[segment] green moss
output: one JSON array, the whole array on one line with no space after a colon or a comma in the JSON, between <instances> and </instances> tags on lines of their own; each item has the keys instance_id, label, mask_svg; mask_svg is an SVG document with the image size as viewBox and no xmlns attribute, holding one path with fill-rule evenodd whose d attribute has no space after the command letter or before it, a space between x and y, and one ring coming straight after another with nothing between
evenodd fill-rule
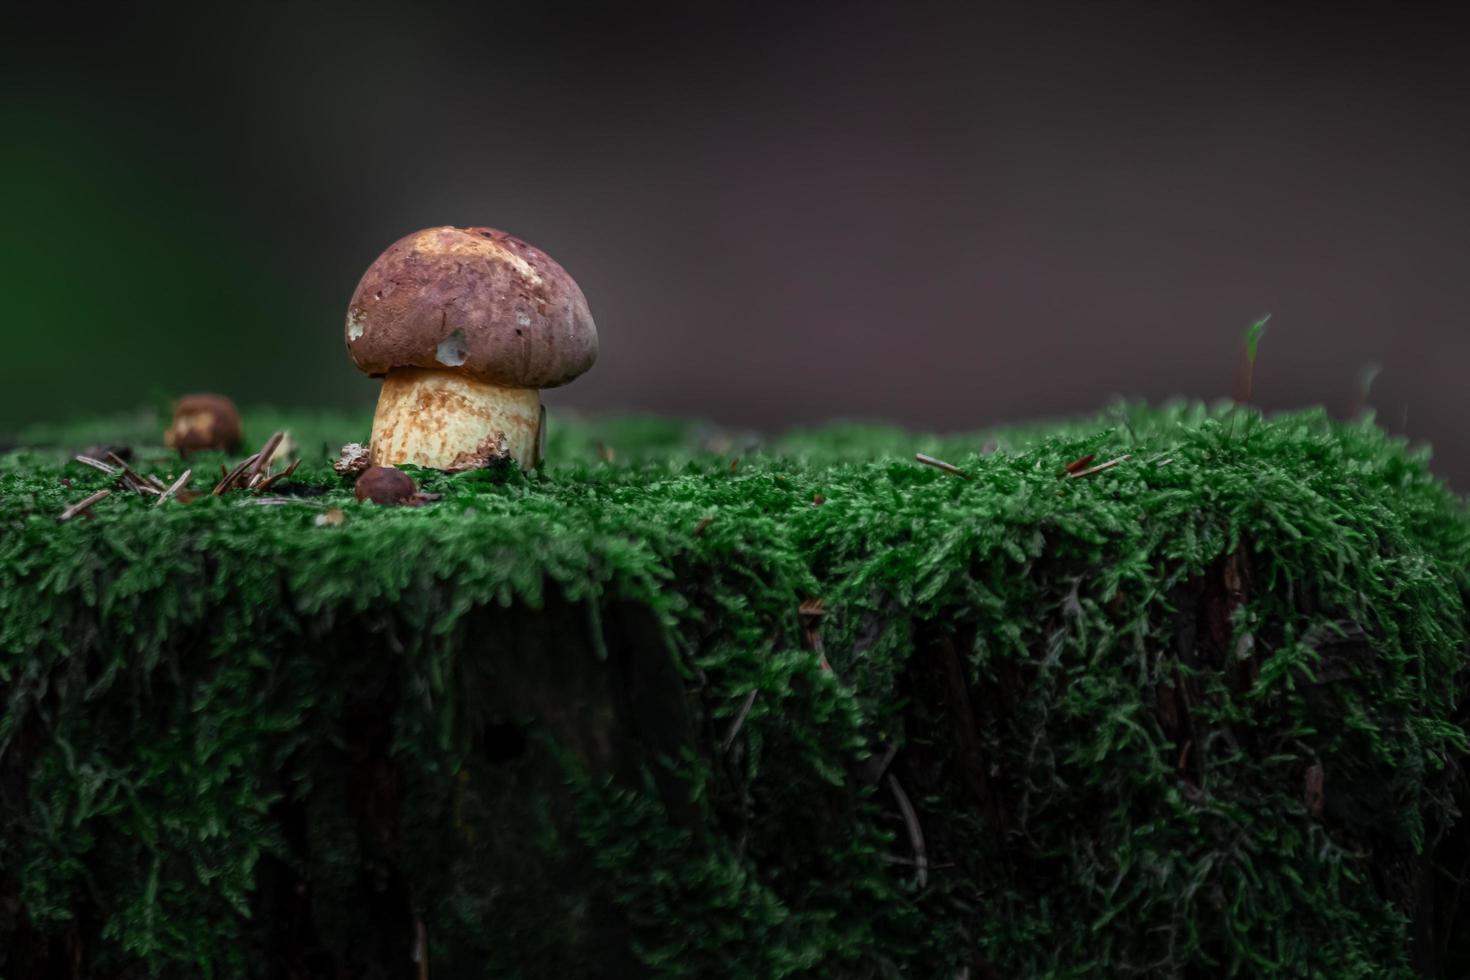
<instances>
[{"instance_id":1,"label":"green moss","mask_svg":"<svg viewBox=\"0 0 1470 980\"><path fill-rule=\"evenodd\" d=\"M130 442L146 472L174 474L151 415L35 430L0 465L0 949L0 977L78 954L100 975L239 976L349 964L365 933L426 928L436 976L955 976L1321 975L1375 977L1470 966L1455 874L1465 857L1466 597L1470 528L1461 502L1428 474L1424 459L1367 423L1337 424L1314 412L1271 419L1196 406L1116 409L1105 418L942 439L855 425L799 432L766 444L697 425L645 418L556 424L545 469L531 474L418 475L441 502L413 510L358 505L328 464L338 444L365 435L366 420L250 412L249 439L289 427L304 457L297 479L327 492L265 507L238 496L163 506L120 492L66 525L54 516L109 479L67 458L88 443ZM1061 467L1086 454L1129 460L1086 479L1059 479ZM911 799L927 848L921 877L896 793ZM959 465L966 480L912 462L918 450ZM207 488L223 457L198 458L195 487ZM798 605L816 596L826 615L803 618ZM1320 809L1306 787L1318 771L1326 794ZM341 526L317 526L329 507L345 511Z\"/></svg>"}]
</instances>

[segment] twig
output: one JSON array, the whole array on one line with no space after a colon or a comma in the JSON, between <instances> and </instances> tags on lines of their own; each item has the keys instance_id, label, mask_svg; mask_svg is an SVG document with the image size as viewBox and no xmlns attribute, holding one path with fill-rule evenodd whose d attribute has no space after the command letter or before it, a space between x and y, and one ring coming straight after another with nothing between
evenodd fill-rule
<instances>
[{"instance_id":1,"label":"twig","mask_svg":"<svg viewBox=\"0 0 1470 980\"><path fill-rule=\"evenodd\" d=\"M65 509L58 517L59 522L66 522L87 511L95 504L111 495L112 489L103 489L89 496L83 500Z\"/></svg>"},{"instance_id":2,"label":"twig","mask_svg":"<svg viewBox=\"0 0 1470 980\"><path fill-rule=\"evenodd\" d=\"M908 830L911 846L914 854L915 878L917 885L921 888L926 887L928 874L928 863L923 833L913 806L895 776L890 773L885 779L898 805Z\"/></svg>"},{"instance_id":3,"label":"twig","mask_svg":"<svg viewBox=\"0 0 1470 980\"><path fill-rule=\"evenodd\" d=\"M261 475L262 471L268 472L273 456L285 435L284 431L277 431L268 439L262 449L256 456L255 461L249 471L249 476L251 480Z\"/></svg>"},{"instance_id":4,"label":"twig","mask_svg":"<svg viewBox=\"0 0 1470 980\"><path fill-rule=\"evenodd\" d=\"M415 918L415 943L413 959L418 965L417 974L418 980L428 980L429 974L429 967L426 926L421 919Z\"/></svg>"},{"instance_id":5,"label":"twig","mask_svg":"<svg viewBox=\"0 0 1470 980\"><path fill-rule=\"evenodd\" d=\"M694 537L698 537L702 535L707 528L712 524L715 518L711 515L706 515L700 519L692 533Z\"/></svg>"},{"instance_id":6,"label":"twig","mask_svg":"<svg viewBox=\"0 0 1470 980\"><path fill-rule=\"evenodd\" d=\"M722 746L724 750L728 751L749 715L757 696L758 690L753 688L748 694L725 736Z\"/></svg>"},{"instance_id":7,"label":"twig","mask_svg":"<svg viewBox=\"0 0 1470 980\"><path fill-rule=\"evenodd\" d=\"M270 487L281 480L287 478L293 474L299 466L300 460L298 459L293 461L281 472L266 478L255 488L256 493L262 494Z\"/></svg>"},{"instance_id":8,"label":"twig","mask_svg":"<svg viewBox=\"0 0 1470 980\"><path fill-rule=\"evenodd\" d=\"M160 506L166 501L173 497L176 493L186 485L192 475L192 469L186 469L180 477L160 494L154 504L155 507Z\"/></svg>"},{"instance_id":9,"label":"twig","mask_svg":"<svg viewBox=\"0 0 1470 980\"><path fill-rule=\"evenodd\" d=\"M1096 458L1096 453L1089 453L1067 464L1060 475L1065 477L1074 475L1091 464Z\"/></svg>"},{"instance_id":10,"label":"twig","mask_svg":"<svg viewBox=\"0 0 1470 980\"><path fill-rule=\"evenodd\" d=\"M887 773L890 766L898 751L897 743L888 743L882 755L870 756L863 765L866 775L866 780L869 785L877 785Z\"/></svg>"},{"instance_id":11,"label":"twig","mask_svg":"<svg viewBox=\"0 0 1470 980\"><path fill-rule=\"evenodd\" d=\"M884 853L879 858L888 864L912 867L916 864L913 858ZM936 871L950 869L957 867L957 863L951 862L940 863L936 862L927 866L932 870Z\"/></svg>"},{"instance_id":12,"label":"twig","mask_svg":"<svg viewBox=\"0 0 1470 980\"><path fill-rule=\"evenodd\" d=\"M161 484L155 486L155 481L142 477L114 452L109 452L108 457L112 464L120 469L129 487L137 492L150 493L156 495L162 492L164 488Z\"/></svg>"},{"instance_id":13,"label":"twig","mask_svg":"<svg viewBox=\"0 0 1470 980\"><path fill-rule=\"evenodd\" d=\"M112 463L137 482L153 486L159 491L165 489L164 484L155 477L141 475L134 471L128 463L114 451L109 451L108 456Z\"/></svg>"},{"instance_id":14,"label":"twig","mask_svg":"<svg viewBox=\"0 0 1470 980\"><path fill-rule=\"evenodd\" d=\"M214 496L222 496L238 479L248 468L258 461L260 454L258 453L247 458L226 473L212 491Z\"/></svg>"},{"instance_id":15,"label":"twig","mask_svg":"<svg viewBox=\"0 0 1470 980\"><path fill-rule=\"evenodd\" d=\"M954 465L923 453L915 453L915 460L923 464L934 467L942 471L967 480L971 478L967 473Z\"/></svg>"},{"instance_id":16,"label":"twig","mask_svg":"<svg viewBox=\"0 0 1470 980\"><path fill-rule=\"evenodd\" d=\"M1069 474L1069 477L1075 479L1088 477L1110 469L1132 458L1130 453L1090 468Z\"/></svg>"},{"instance_id":17,"label":"twig","mask_svg":"<svg viewBox=\"0 0 1470 980\"><path fill-rule=\"evenodd\" d=\"M119 472L115 467L89 456L79 454L74 457L75 461L91 467L100 471L108 475L115 475Z\"/></svg>"}]
</instances>

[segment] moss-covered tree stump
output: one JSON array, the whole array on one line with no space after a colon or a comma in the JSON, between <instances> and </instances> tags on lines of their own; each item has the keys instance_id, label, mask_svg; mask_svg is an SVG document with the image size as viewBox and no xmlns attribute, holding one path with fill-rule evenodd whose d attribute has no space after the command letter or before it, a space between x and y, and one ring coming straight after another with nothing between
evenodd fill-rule
<instances>
[{"instance_id":1,"label":"moss-covered tree stump","mask_svg":"<svg viewBox=\"0 0 1470 980\"><path fill-rule=\"evenodd\" d=\"M418 476L438 502L413 509L358 504L328 463L339 444L364 436L367 421L246 413L248 440L289 428L304 465L263 500L242 491L180 503L120 489L65 523L57 515L117 479L70 458L95 442L130 445L135 470L163 478L182 472L149 416L31 432L0 466L0 978L969 977L1466 976L1470 971L1470 848L1464 823L1470 526L1460 502L1428 474L1423 459L1371 427L1305 414L1272 419L1188 407L1121 411L1091 422L946 440L838 426L755 447L694 426L648 421L556 424L543 470ZM195 489L212 486L224 457L194 457ZM953 463L961 474L915 463L916 450Z\"/></svg>"}]
</instances>

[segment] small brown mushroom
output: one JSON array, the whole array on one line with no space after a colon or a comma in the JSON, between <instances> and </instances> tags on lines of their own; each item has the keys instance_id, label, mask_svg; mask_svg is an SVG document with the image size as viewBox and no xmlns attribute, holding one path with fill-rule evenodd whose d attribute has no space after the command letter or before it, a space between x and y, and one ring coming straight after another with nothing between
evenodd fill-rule
<instances>
[{"instance_id":1,"label":"small brown mushroom","mask_svg":"<svg viewBox=\"0 0 1470 980\"><path fill-rule=\"evenodd\" d=\"M184 456L203 451L221 451L233 453L239 450L243 437L240 415L232 401L224 396L212 394L194 394L183 397L174 402L172 423L164 436L165 445Z\"/></svg>"},{"instance_id":2,"label":"small brown mushroom","mask_svg":"<svg viewBox=\"0 0 1470 980\"><path fill-rule=\"evenodd\" d=\"M361 372L384 380L373 424L370 447L373 462L384 465L410 464L450 471L476 468L508 455L527 469L539 460L544 416L538 390L566 384L592 367L598 352L597 332L582 292L567 272L545 253L495 228L438 227L416 232L391 245L366 271L349 303L345 331L348 352Z\"/></svg>"},{"instance_id":3,"label":"small brown mushroom","mask_svg":"<svg viewBox=\"0 0 1470 980\"><path fill-rule=\"evenodd\" d=\"M360 502L369 500L376 504L387 506L394 506L414 503L418 492L416 482L402 471L390 466L372 466L363 472L355 484L355 497Z\"/></svg>"}]
</instances>

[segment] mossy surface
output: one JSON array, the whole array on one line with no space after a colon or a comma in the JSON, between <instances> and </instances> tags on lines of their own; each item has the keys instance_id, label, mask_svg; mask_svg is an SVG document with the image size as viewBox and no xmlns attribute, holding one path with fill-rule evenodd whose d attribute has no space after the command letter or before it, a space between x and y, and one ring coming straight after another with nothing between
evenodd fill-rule
<instances>
[{"instance_id":1,"label":"mossy surface","mask_svg":"<svg viewBox=\"0 0 1470 980\"><path fill-rule=\"evenodd\" d=\"M142 472L177 474L152 415L33 430L0 469L0 976L132 976L406 975L407 963L357 962L365 936L427 936L434 976L1388 976L1470 969L1463 825L1470 527L1462 503L1429 475L1423 459L1367 423L1184 407L1119 409L1100 419L943 439L860 425L815 429L767 443L663 420L559 421L539 473L416 474L442 500L420 509L361 506L328 464L339 444L366 436L366 420L247 412L248 439L288 428L304 459L289 503L262 506L241 493L179 505L119 492L65 525L55 515L111 479L68 458L90 443L131 444ZM1123 463L1079 480L1058 473L1086 454ZM193 459L197 489L211 486L223 456ZM946 459L967 479L914 463L916 450Z\"/></svg>"}]
</instances>

